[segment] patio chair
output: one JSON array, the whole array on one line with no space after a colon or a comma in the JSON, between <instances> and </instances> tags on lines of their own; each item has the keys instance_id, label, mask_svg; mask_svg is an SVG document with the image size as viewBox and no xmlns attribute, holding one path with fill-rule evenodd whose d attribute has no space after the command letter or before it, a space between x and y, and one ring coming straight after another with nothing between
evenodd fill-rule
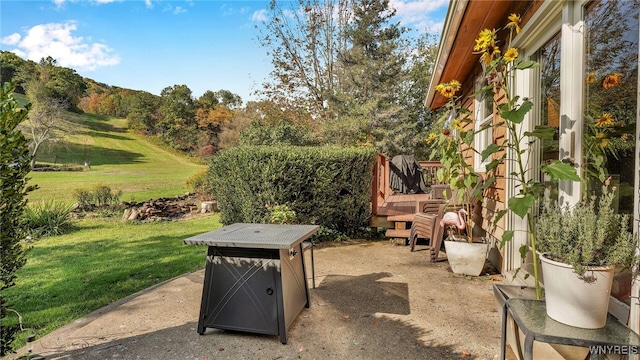
<instances>
[{"instance_id":1,"label":"patio chair","mask_svg":"<svg viewBox=\"0 0 640 360\"><path fill-rule=\"evenodd\" d=\"M432 199L418 202L411 229L409 240L412 252L415 251L415 245L419 239L428 239L430 248L430 261L435 262L438 260L439 252L442 246L444 237L446 236L444 227L440 226L440 221L446 212L457 212L463 205L452 202L457 198L454 191L449 201L442 199ZM474 210L469 216L473 216L473 221L478 221L481 216L481 208L482 204L479 199L473 198L471 204ZM477 186L482 186L483 180L482 178Z\"/></svg>"},{"instance_id":2,"label":"patio chair","mask_svg":"<svg viewBox=\"0 0 640 360\"><path fill-rule=\"evenodd\" d=\"M415 246L419 238L420 239L425 239L429 241L430 245L433 243L432 239L435 239L436 223L438 216L440 205L445 204L445 199L429 199L431 200L420 201L417 203L416 210L412 224L410 233L409 242L411 252L415 251Z\"/></svg>"},{"instance_id":3,"label":"patio chair","mask_svg":"<svg viewBox=\"0 0 640 360\"><path fill-rule=\"evenodd\" d=\"M415 247L418 239L426 239L430 241L435 238L435 232L437 214L416 213L414 216L414 220L411 227L409 241L410 247L410 251L413 252L415 251Z\"/></svg>"},{"instance_id":4,"label":"patio chair","mask_svg":"<svg viewBox=\"0 0 640 360\"><path fill-rule=\"evenodd\" d=\"M417 213L414 220L411 231L411 247L413 252L416 242L420 239L429 239L430 261L433 262L437 262L438 260L439 252L442 246L445 233L445 229L440 225L440 221L445 213L451 211L457 211L462 205L451 204L443 201L438 205L438 209L436 214Z\"/></svg>"}]
</instances>

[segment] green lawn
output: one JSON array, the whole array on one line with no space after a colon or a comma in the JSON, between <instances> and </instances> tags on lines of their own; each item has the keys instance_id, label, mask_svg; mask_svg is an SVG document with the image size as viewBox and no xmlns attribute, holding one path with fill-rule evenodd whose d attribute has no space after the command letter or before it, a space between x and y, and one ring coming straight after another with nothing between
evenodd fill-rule
<instances>
[{"instance_id":1,"label":"green lawn","mask_svg":"<svg viewBox=\"0 0 640 360\"><path fill-rule=\"evenodd\" d=\"M97 185L106 185L114 191L123 191L122 201L142 201L154 198L181 195L189 191L185 185L185 179L207 167L191 160L155 145L142 136L126 131L126 119L103 117L89 114L79 115L70 115L75 130L64 144L50 147L44 146L37 156L37 162L51 164L84 165L85 160L90 161L90 168L83 171L51 172L31 172L31 184L37 184L39 189L29 194L29 201L37 201L53 199L71 204L75 202L73 195L73 189L91 189Z\"/></svg>"},{"instance_id":2,"label":"green lawn","mask_svg":"<svg viewBox=\"0 0 640 360\"><path fill-rule=\"evenodd\" d=\"M183 239L220 227L219 216L215 215L190 220L168 221L148 223L131 223L113 219L95 218L82 220L76 223L77 229L69 234L41 239L34 243L26 265L18 271L16 285L3 291L10 303L9 307L22 315L24 328L34 329L21 334L14 346L18 347L24 344L23 339L28 333L34 332L40 337L89 313L136 292L171 278L203 268L205 264L206 247L182 244ZM11 312L9 318L16 322L17 318Z\"/></svg>"},{"instance_id":3,"label":"green lawn","mask_svg":"<svg viewBox=\"0 0 640 360\"><path fill-rule=\"evenodd\" d=\"M74 222L74 230L68 234L36 240L28 254L26 265L17 272L16 285L2 291L9 301L10 308L21 314L26 331L21 333L13 347L23 346L26 334L34 332L40 337L93 311L129 295L163 281L204 267L206 247L183 245L182 239L220 227L219 215L188 220L133 223L114 218L87 218ZM105 185L116 191L123 190L122 201L142 201L154 198L182 195L188 191L184 181L207 167L184 156L155 145L144 137L127 131L125 119L102 117L89 114L77 115L69 114L67 120L75 127L64 144L43 147L37 158L39 164L82 165L89 160L92 168L82 171L50 172L30 172L31 182L40 188L28 195L29 202L57 200L70 204L76 203L73 193L74 189L92 189L98 185ZM10 311L9 323L17 324L17 316Z\"/></svg>"}]
</instances>

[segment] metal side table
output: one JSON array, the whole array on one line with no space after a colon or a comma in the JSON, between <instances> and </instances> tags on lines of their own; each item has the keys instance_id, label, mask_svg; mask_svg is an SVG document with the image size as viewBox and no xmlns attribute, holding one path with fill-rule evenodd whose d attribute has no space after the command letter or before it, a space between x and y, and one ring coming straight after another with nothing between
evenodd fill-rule
<instances>
[{"instance_id":1,"label":"metal side table","mask_svg":"<svg viewBox=\"0 0 640 360\"><path fill-rule=\"evenodd\" d=\"M202 335L207 328L214 328L274 335L279 335L283 344L287 343L287 330L304 306L309 308L309 296L303 252L303 242L316 232L320 227L312 225L250 224L238 223L186 239L182 242L191 245L207 245L208 250L200 313L197 332Z\"/></svg>"},{"instance_id":2,"label":"metal side table","mask_svg":"<svg viewBox=\"0 0 640 360\"><path fill-rule=\"evenodd\" d=\"M533 342L537 341L549 343L571 345L591 348L591 359L598 359L605 353L634 353L640 350L640 336L610 314L605 327L600 329L589 329L579 328L563 324L554 320L547 316L545 302L541 300L532 300L517 298L511 298L506 301L506 309L512 316L518 326L525 335L524 352L524 360L533 360ZM502 359L504 359L506 342L504 338L506 333L506 314L502 315L502 337L501 348Z\"/></svg>"}]
</instances>

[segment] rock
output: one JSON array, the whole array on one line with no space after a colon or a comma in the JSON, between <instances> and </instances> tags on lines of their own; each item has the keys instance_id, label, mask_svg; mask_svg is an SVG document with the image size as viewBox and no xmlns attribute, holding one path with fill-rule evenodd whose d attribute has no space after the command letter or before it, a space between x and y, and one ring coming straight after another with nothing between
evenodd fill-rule
<instances>
[{"instance_id":1,"label":"rock","mask_svg":"<svg viewBox=\"0 0 640 360\"><path fill-rule=\"evenodd\" d=\"M128 220L149 221L154 221L167 218L180 218L198 210L197 205L190 201L195 195L190 195L180 196L173 198L163 198L141 202L128 202L123 204L128 207L122 218ZM216 205L213 209L217 209Z\"/></svg>"},{"instance_id":2,"label":"rock","mask_svg":"<svg viewBox=\"0 0 640 360\"><path fill-rule=\"evenodd\" d=\"M218 210L217 202L215 201L203 201L201 204L201 213L213 212L217 212Z\"/></svg>"},{"instance_id":3,"label":"rock","mask_svg":"<svg viewBox=\"0 0 640 360\"><path fill-rule=\"evenodd\" d=\"M133 221L137 220L140 214L138 210L134 208L135 209L130 209L131 211L128 217L127 216L127 220Z\"/></svg>"}]
</instances>

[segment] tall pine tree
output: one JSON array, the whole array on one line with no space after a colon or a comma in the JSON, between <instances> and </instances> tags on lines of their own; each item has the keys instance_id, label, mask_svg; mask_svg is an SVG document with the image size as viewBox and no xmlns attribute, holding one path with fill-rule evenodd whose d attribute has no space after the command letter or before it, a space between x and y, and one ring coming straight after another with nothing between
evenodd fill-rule
<instances>
[{"instance_id":1,"label":"tall pine tree","mask_svg":"<svg viewBox=\"0 0 640 360\"><path fill-rule=\"evenodd\" d=\"M403 85L408 79L408 73L406 69L406 53L409 43L402 35L407 31L397 23L390 23L396 11L389 7L389 0L352 0L352 21L345 27L344 32L348 45L346 49L338 53L338 62L340 69L340 89L332 101L340 116L328 124L327 131L333 134L327 138L336 139L344 145L363 142L374 145L378 151L392 155L407 149L393 141L393 135L399 126L407 123L408 114L399 99L403 92Z\"/></svg>"}]
</instances>

